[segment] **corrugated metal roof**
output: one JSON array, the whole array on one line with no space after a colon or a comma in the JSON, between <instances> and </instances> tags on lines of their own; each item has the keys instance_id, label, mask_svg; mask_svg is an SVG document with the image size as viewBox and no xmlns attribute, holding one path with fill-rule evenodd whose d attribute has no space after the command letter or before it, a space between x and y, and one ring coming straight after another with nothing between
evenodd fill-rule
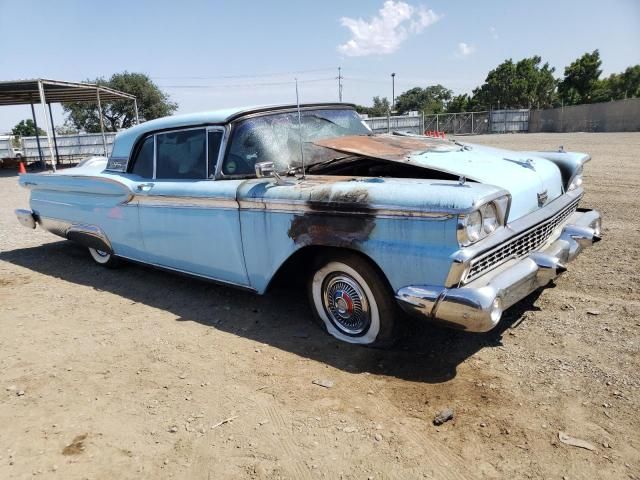
<instances>
[{"instance_id":1,"label":"corrugated metal roof","mask_svg":"<svg viewBox=\"0 0 640 480\"><path fill-rule=\"evenodd\" d=\"M39 83L42 82L46 103L76 102L96 102L97 92L99 90L101 101L108 101L128 99L133 100L135 96L106 87L88 83L69 82L45 79L28 79L26 80L4 81L0 82L0 106L17 105L26 105L41 102L39 88Z\"/></svg>"}]
</instances>

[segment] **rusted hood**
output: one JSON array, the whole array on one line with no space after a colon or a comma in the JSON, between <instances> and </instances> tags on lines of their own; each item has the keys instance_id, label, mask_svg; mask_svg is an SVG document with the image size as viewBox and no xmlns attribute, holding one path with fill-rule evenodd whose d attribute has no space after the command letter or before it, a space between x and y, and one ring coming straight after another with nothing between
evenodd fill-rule
<instances>
[{"instance_id":1,"label":"rusted hood","mask_svg":"<svg viewBox=\"0 0 640 480\"><path fill-rule=\"evenodd\" d=\"M499 149L478 145L455 143L447 140L424 137L385 134L373 136L350 136L320 140L314 143L341 152L392 162L405 164L458 176L477 182L500 187L509 191L512 196L511 211L513 215L523 215L539 208L538 194L545 194L549 202L562 194L562 177L556 164L546 159L527 152L518 152Z\"/></svg>"},{"instance_id":2,"label":"rusted hood","mask_svg":"<svg viewBox=\"0 0 640 480\"><path fill-rule=\"evenodd\" d=\"M316 140L313 144L342 152L393 161L402 161L407 160L414 155L431 151L437 151L442 152L459 150L460 147L448 141L431 138L425 138L391 135L378 135L374 136L347 136Z\"/></svg>"}]
</instances>

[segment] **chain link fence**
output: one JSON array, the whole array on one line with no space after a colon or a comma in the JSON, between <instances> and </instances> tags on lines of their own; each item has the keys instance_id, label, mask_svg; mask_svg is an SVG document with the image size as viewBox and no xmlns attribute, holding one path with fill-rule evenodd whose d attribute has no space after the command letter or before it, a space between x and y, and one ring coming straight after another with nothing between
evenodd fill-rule
<instances>
[{"instance_id":1,"label":"chain link fence","mask_svg":"<svg viewBox=\"0 0 640 480\"><path fill-rule=\"evenodd\" d=\"M386 133L396 131L408 132L422 135L425 131L437 131L455 135L475 135L489 133L504 133L527 132L529 128L529 120L530 112L527 108L520 110L501 110L436 114L424 115L376 117L364 119L374 133Z\"/></svg>"},{"instance_id":2,"label":"chain link fence","mask_svg":"<svg viewBox=\"0 0 640 480\"><path fill-rule=\"evenodd\" d=\"M425 131L424 124L424 116L420 115L406 115L402 116L371 117L363 119L364 121L374 133L389 133L393 131L409 132L416 134L421 134Z\"/></svg>"},{"instance_id":3,"label":"chain link fence","mask_svg":"<svg viewBox=\"0 0 640 480\"><path fill-rule=\"evenodd\" d=\"M436 114L425 116L425 130L430 131L442 131L449 134L460 135L471 135L489 133L489 112L462 112L460 113Z\"/></svg>"}]
</instances>

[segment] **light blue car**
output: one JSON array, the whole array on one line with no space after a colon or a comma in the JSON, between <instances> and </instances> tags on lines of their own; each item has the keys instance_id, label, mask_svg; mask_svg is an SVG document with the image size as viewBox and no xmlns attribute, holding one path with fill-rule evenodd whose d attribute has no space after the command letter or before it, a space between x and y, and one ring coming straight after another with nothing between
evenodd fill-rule
<instances>
[{"instance_id":1,"label":"light blue car","mask_svg":"<svg viewBox=\"0 0 640 480\"><path fill-rule=\"evenodd\" d=\"M580 209L582 170L589 155L565 152L516 152L409 134L373 135L350 104L311 104L227 110L161 118L128 129L117 135L110 158L88 158L76 167L54 173L21 175L19 183L31 190L30 209L16 211L20 222L31 229L37 226L86 246L97 264L112 267L122 258L263 293L279 273L294 282L291 272L304 273L310 302L318 322L334 337L350 343L379 346L392 344L402 322L401 310L418 317L473 332L489 331L499 322L504 310L560 275L581 250L600 239L601 221L598 211Z\"/></svg>"}]
</instances>

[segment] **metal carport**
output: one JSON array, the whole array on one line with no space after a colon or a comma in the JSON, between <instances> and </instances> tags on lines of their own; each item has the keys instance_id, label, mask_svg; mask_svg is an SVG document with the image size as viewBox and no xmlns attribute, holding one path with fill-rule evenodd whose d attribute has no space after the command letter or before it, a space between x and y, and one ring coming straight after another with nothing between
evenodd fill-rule
<instances>
[{"instance_id":1,"label":"metal carport","mask_svg":"<svg viewBox=\"0 0 640 480\"><path fill-rule=\"evenodd\" d=\"M37 131L37 122L35 112L34 103L40 103L45 117L46 131L49 152L53 171L56 171L56 164L59 160L57 152L57 145L51 109L51 103L86 102L97 102L105 157L107 153L106 140L104 134L104 124L102 116L102 101L110 101L128 99L134 101L136 123L139 123L137 101L136 96L96 84L72 82L44 79L32 79L30 80L0 81L0 106L21 105L30 105L33 119ZM39 136L36 135L40 162L46 168L40 145ZM54 162L54 146L56 153Z\"/></svg>"}]
</instances>

